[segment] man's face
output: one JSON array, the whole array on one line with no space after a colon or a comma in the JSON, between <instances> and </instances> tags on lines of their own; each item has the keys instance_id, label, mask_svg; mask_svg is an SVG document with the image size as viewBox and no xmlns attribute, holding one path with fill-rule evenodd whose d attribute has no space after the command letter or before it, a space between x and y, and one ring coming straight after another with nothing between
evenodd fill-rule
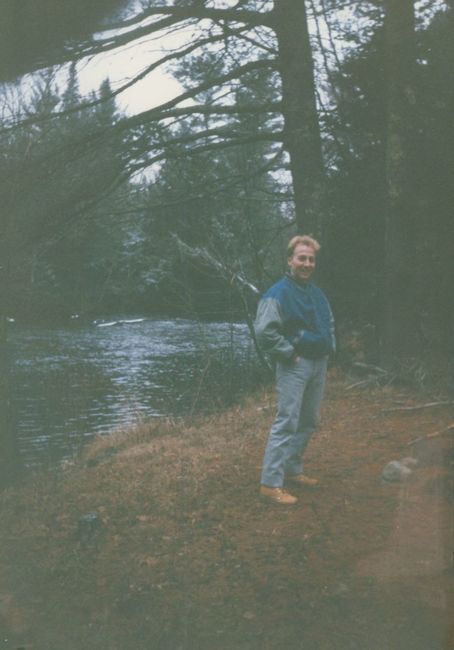
<instances>
[{"instance_id":1,"label":"man's face","mask_svg":"<svg viewBox=\"0 0 454 650\"><path fill-rule=\"evenodd\" d=\"M312 247L302 244L297 244L294 249L292 256L288 260L288 264L292 277L299 282L307 282L313 274L316 264L315 255L316 255L315 251Z\"/></svg>"}]
</instances>

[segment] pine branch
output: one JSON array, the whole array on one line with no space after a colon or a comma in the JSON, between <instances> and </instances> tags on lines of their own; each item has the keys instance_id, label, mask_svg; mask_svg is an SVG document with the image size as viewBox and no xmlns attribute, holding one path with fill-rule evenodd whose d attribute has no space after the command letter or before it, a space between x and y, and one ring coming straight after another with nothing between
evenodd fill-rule
<instances>
[{"instance_id":1,"label":"pine branch","mask_svg":"<svg viewBox=\"0 0 454 650\"><path fill-rule=\"evenodd\" d=\"M151 209L162 208L179 205L218 195L226 192L230 192L235 188L239 186L243 186L245 182L250 181L260 176L273 169L275 164L281 158L283 151L281 147L268 162L260 166L251 173L238 175L232 180L230 177L227 182L223 177L216 180L218 187L207 190L207 186L206 182L194 187L191 195L184 194L181 198L163 202L149 203ZM283 200L279 195L276 200Z\"/></svg>"}]
</instances>

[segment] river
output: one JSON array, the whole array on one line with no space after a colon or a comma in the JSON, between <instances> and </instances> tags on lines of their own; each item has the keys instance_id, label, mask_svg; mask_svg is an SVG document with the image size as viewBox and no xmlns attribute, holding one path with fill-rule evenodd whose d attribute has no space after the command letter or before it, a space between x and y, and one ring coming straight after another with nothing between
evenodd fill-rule
<instances>
[{"instance_id":1,"label":"river","mask_svg":"<svg viewBox=\"0 0 454 650\"><path fill-rule=\"evenodd\" d=\"M13 402L22 457L27 466L49 466L78 454L85 442L94 436L139 423L143 419L168 415L177 416L203 410L221 402L231 402L256 382L261 373L257 368L254 351L246 325L239 323L204 323L183 319L148 319L121 317L107 323L50 328L12 326L9 337L12 358Z\"/></svg>"}]
</instances>

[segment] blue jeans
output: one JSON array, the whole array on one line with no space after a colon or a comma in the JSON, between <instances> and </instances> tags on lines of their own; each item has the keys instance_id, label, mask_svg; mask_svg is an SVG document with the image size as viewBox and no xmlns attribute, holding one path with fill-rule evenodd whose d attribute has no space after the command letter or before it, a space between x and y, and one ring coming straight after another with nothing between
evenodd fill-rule
<instances>
[{"instance_id":1,"label":"blue jeans","mask_svg":"<svg viewBox=\"0 0 454 650\"><path fill-rule=\"evenodd\" d=\"M278 407L277 414L269 435L264 457L261 480L261 484L271 487L282 487L285 476L303 474L303 455L307 445L319 421L321 403L324 391L327 366L327 357L315 360L302 358L296 363L290 362L282 363L278 362L276 369L276 382L278 397Z\"/></svg>"}]
</instances>

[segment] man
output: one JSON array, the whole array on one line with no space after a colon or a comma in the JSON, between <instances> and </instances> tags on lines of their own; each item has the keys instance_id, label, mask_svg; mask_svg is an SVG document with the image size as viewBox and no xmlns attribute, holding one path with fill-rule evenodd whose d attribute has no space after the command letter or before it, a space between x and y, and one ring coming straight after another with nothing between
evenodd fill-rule
<instances>
[{"instance_id":1,"label":"man","mask_svg":"<svg viewBox=\"0 0 454 650\"><path fill-rule=\"evenodd\" d=\"M257 338L263 350L276 361L276 382L278 397L277 415L271 429L265 451L262 471L260 493L262 497L275 503L289 505L297 502L297 498L283 488L284 480L302 486L315 486L318 481L305 475L303 467L303 453L317 425L324 388L329 354L335 350L334 322L330 306L323 292L310 281L316 265L316 255L320 248L319 242L308 236L296 236L288 243L288 273L264 294L259 304L255 325Z\"/></svg>"}]
</instances>

